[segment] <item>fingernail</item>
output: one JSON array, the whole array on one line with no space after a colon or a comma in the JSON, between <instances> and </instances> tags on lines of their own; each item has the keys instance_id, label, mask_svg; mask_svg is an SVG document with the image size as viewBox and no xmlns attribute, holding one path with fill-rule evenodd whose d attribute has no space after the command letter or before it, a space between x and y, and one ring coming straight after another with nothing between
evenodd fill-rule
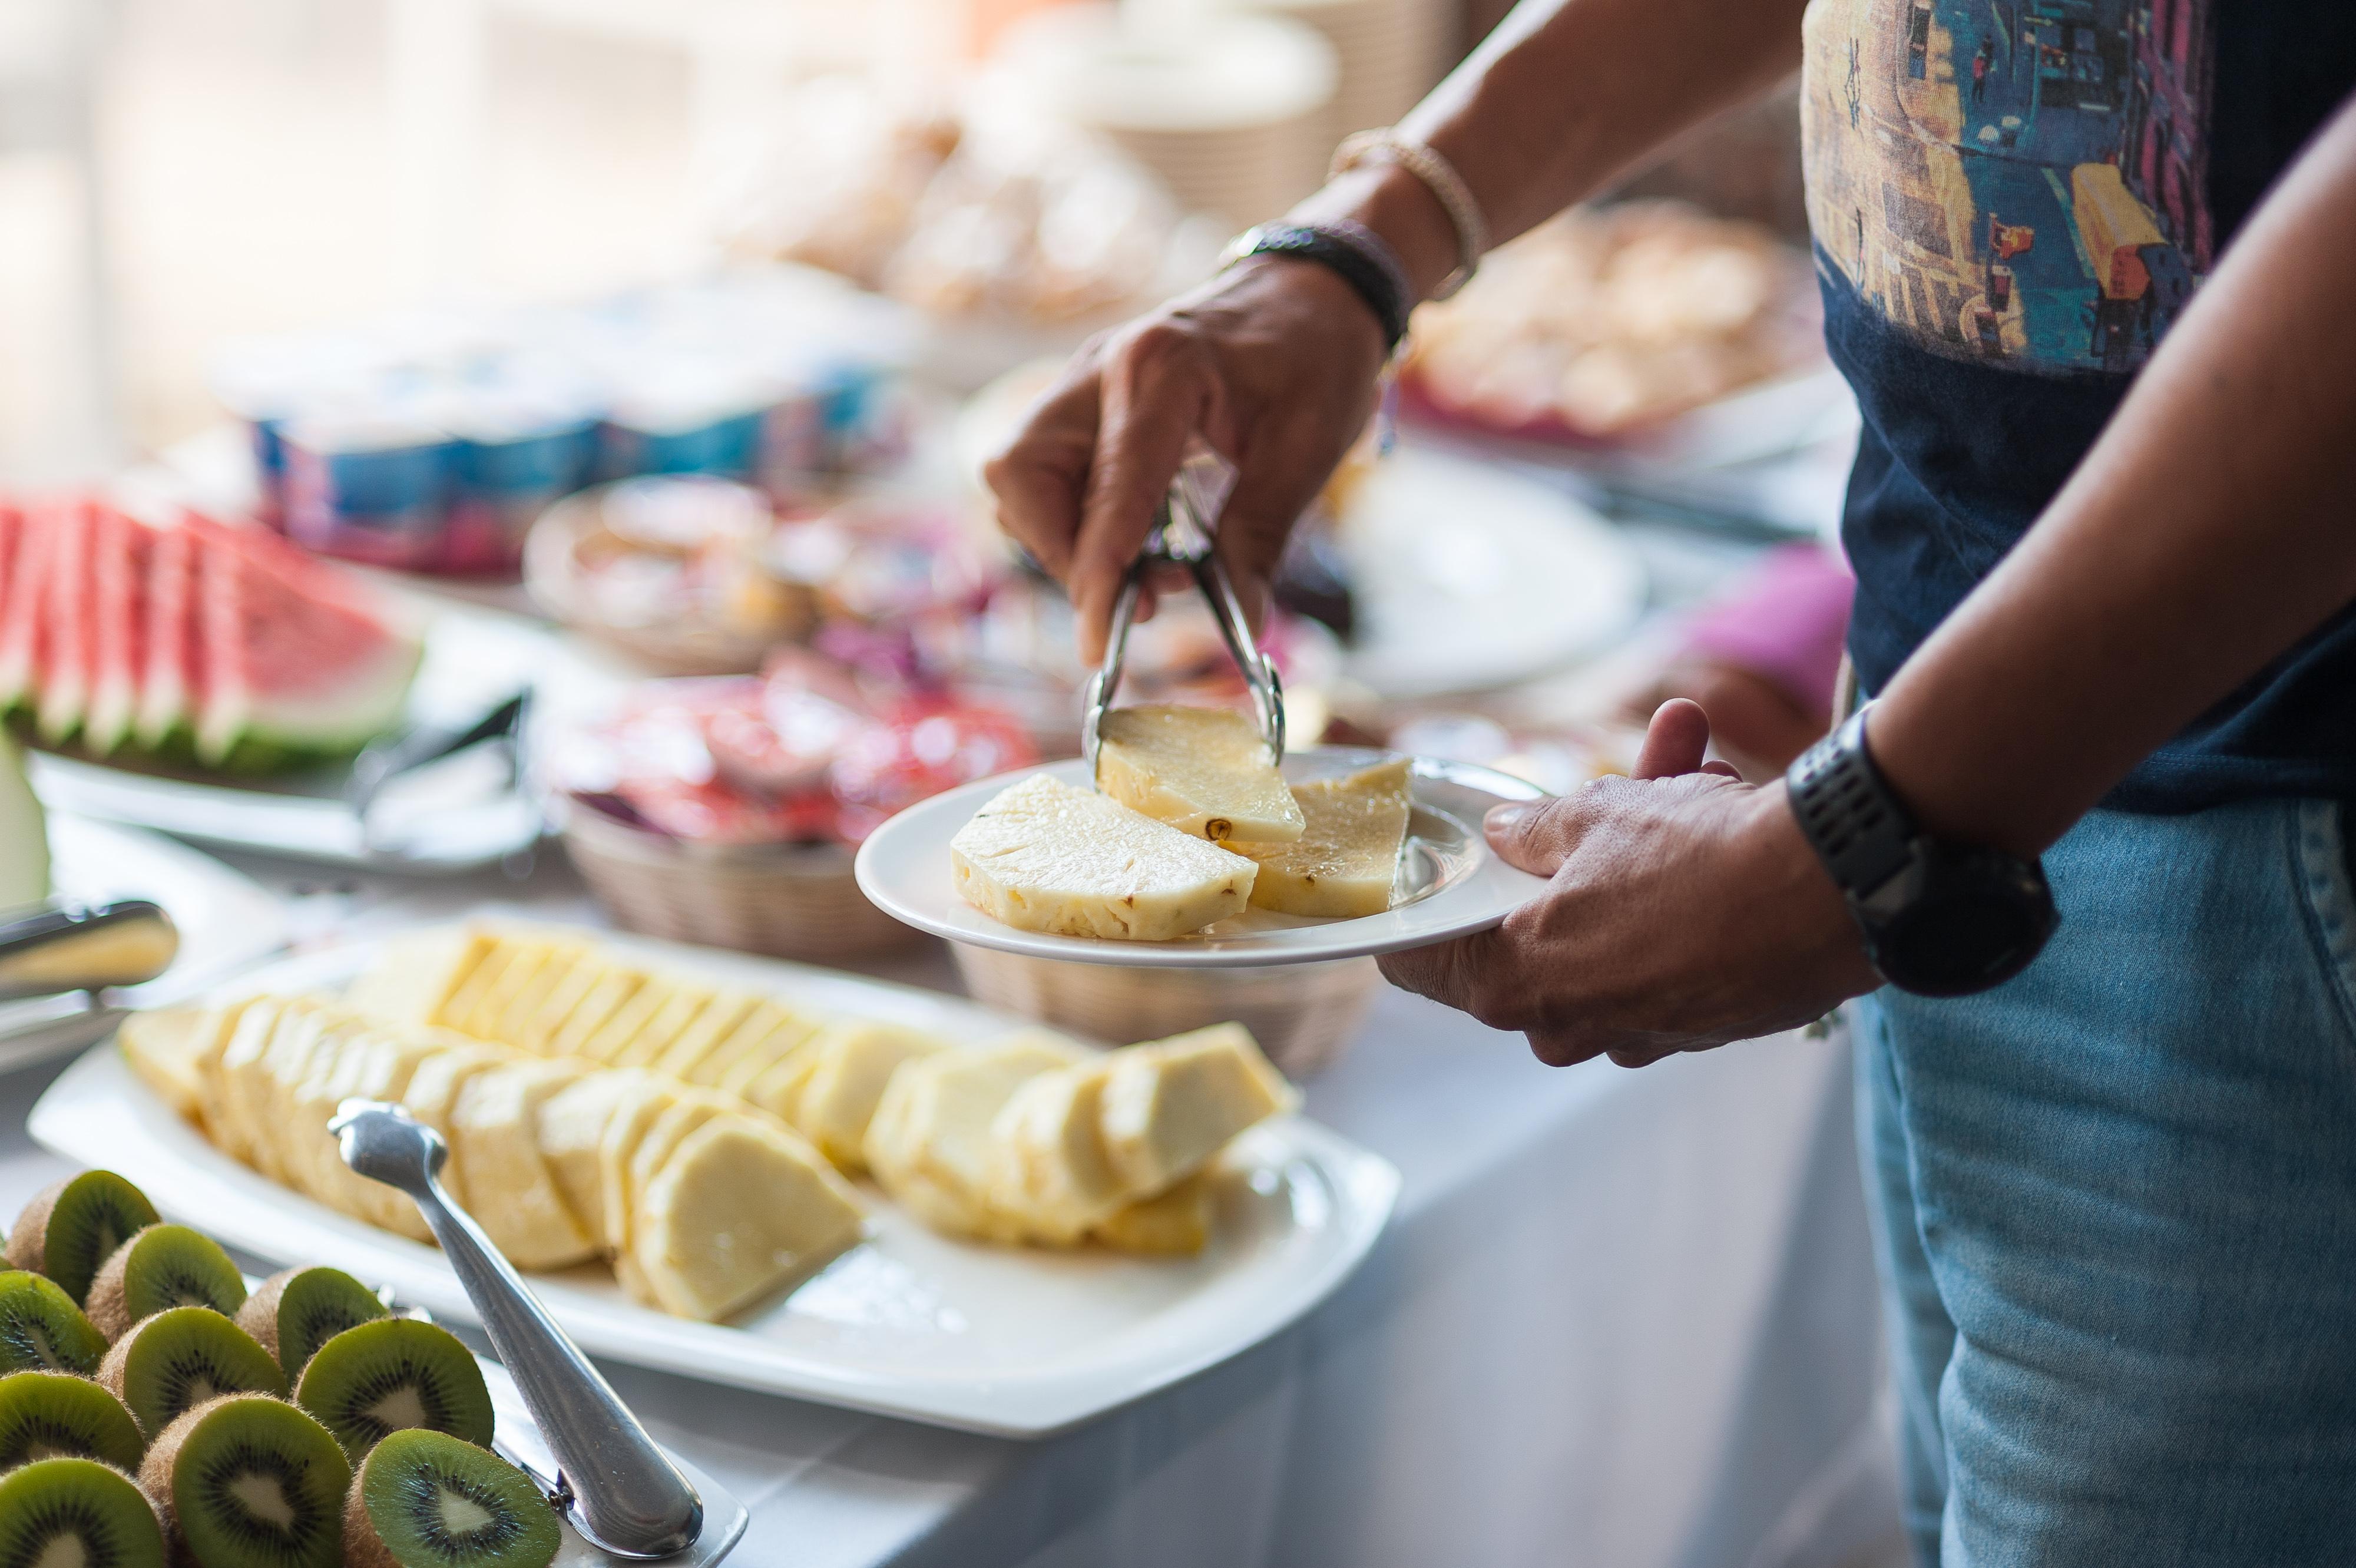
<instances>
[{"instance_id":1,"label":"fingernail","mask_svg":"<svg viewBox=\"0 0 2356 1568\"><path fill-rule=\"evenodd\" d=\"M1531 814L1533 808L1526 803L1507 803L1493 807L1484 816L1484 829L1491 832L1509 832L1515 831L1526 818Z\"/></svg>"}]
</instances>

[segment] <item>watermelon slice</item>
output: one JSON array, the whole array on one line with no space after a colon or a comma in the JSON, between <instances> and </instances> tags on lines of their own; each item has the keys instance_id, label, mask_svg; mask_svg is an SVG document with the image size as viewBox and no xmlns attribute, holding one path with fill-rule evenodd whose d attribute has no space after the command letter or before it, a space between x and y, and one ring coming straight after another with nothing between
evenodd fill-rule
<instances>
[{"instance_id":1,"label":"watermelon slice","mask_svg":"<svg viewBox=\"0 0 2356 1568\"><path fill-rule=\"evenodd\" d=\"M91 646L91 511L87 502L75 502L62 510L56 521L58 533L48 555L47 581L40 596L41 628L35 672L37 693L37 723L40 735L53 744L70 737L81 725L89 695Z\"/></svg>"},{"instance_id":2,"label":"watermelon slice","mask_svg":"<svg viewBox=\"0 0 2356 1568\"><path fill-rule=\"evenodd\" d=\"M42 507L24 516L20 526L21 539L11 569L5 599L0 599L0 714L27 703L33 697L43 650L42 633L46 623L39 608L48 582L49 558L66 529L57 508Z\"/></svg>"},{"instance_id":3,"label":"watermelon slice","mask_svg":"<svg viewBox=\"0 0 2356 1568\"><path fill-rule=\"evenodd\" d=\"M14 566L24 534L22 510L0 498L0 607L5 606Z\"/></svg>"},{"instance_id":4,"label":"watermelon slice","mask_svg":"<svg viewBox=\"0 0 2356 1568\"><path fill-rule=\"evenodd\" d=\"M197 655L193 613L197 543L192 530L176 525L155 529L149 548L142 612L134 737L137 746L150 751L160 750L190 725L194 690L191 675Z\"/></svg>"},{"instance_id":5,"label":"watermelon slice","mask_svg":"<svg viewBox=\"0 0 2356 1568\"><path fill-rule=\"evenodd\" d=\"M144 666L145 616L143 603L150 530L117 510L102 505L94 510L91 545L91 627L90 693L81 741L91 753L103 756L117 748L131 729L138 700L138 680Z\"/></svg>"},{"instance_id":6,"label":"watermelon slice","mask_svg":"<svg viewBox=\"0 0 2356 1568\"><path fill-rule=\"evenodd\" d=\"M196 623L198 651L195 747L199 762L241 768L274 767L307 757L352 752L399 721L423 647L391 603L270 535L190 518L196 545Z\"/></svg>"}]
</instances>

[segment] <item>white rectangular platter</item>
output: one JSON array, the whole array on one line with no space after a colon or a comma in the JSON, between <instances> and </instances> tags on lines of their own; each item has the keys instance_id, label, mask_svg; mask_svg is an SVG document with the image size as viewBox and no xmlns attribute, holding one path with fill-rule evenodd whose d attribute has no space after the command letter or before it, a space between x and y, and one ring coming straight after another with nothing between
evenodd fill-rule
<instances>
[{"instance_id":1,"label":"white rectangular platter","mask_svg":"<svg viewBox=\"0 0 2356 1568\"><path fill-rule=\"evenodd\" d=\"M1371 1249L1395 1202L1399 1176L1388 1163L1313 1123L1294 1117L1253 1129L1229 1148L1214 1238L1201 1256L1174 1260L1002 1248L939 1237L867 1186L870 1239L792 1293L721 1326L678 1319L633 1304L601 1266L526 1277L558 1320L591 1354L711 1381L999 1435L1044 1436L1126 1403L1243 1351L1301 1317L1342 1283ZM287 1190L219 1152L139 1082L111 1041L92 1048L53 1083L30 1115L30 1135L59 1155L115 1170L145 1189L163 1211L261 1258L329 1262L454 1320L476 1322L471 1305L437 1250L381 1231ZM815 1009L892 1020L980 1044L1021 1025L956 997L775 961L615 935L612 948L639 961L738 987L770 990ZM319 991L341 985L374 955L365 941L284 961L241 977L232 993Z\"/></svg>"}]
</instances>

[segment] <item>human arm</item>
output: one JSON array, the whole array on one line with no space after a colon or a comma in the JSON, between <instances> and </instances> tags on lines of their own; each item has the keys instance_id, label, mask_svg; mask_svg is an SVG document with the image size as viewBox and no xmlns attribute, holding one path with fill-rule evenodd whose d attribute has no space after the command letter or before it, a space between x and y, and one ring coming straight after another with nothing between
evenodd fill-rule
<instances>
[{"instance_id":1,"label":"human arm","mask_svg":"<svg viewBox=\"0 0 2356 1568\"><path fill-rule=\"evenodd\" d=\"M1004 527L1068 588L1077 609L1084 657L1097 658L1118 590L1190 442L1200 439L1237 467L1237 480L1220 520L1218 550L1255 616L1290 528L1370 416L1385 351L1376 318L1345 283L1313 262L1261 257L1242 263L1160 309L1088 344L985 472ZM1447 156L1472 189L1495 240L1509 238L1604 183L1676 133L1787 74L1799 59L1801 0L1534 0L1520 6L1399 128ZM1457 238L1444 208L1412 173L1381 163L1345 173L1294 209L1296 221L1357 220L1382 236L1399 256L1418 299L1429 295L1458 263Z\"/></svg>"},{"instance_id":2,"label":"human arm","mask_svg":"<svg viewBox=\"0 0 2356 1568\"><path fill-rule=\"evenodd\" d=\"M2253 216L2077 470L2024 539L1901 670L1871 709L1868 739L1879 771L1928 833L2031 856L2053 842L2145 756L2356 596L2356 314L2345 309L2348 236L2356 233L2356 106L2343 108ZM1875 983L1847 912L1793 821L1783 789L1696 774L1708 725L1690 704L1672 704L1656 718L1644 780L1611 780L1490 828L1498 853L1554 884L1495 931L1385 961L1396 982L1527 1034L1544 1059L1563 1063L1606 1052L1631 1065L1804 1020Z\"/></svg>"}]
</instances>

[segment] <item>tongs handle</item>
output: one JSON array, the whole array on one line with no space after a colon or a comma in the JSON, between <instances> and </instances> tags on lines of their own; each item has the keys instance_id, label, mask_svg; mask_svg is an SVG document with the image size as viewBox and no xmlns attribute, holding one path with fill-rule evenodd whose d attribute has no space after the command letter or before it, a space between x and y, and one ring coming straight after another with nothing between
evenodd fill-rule
<instances>
[{"instance_id":1,"label":"tongs handle","mask_svg":"<svg viewBox=\"0 0 2356 1568\"><path fill-rule=\"evenodd\" d=\"M1193 577L1249 692L1257 722L1274 764L1282 762L1286 743L1286 720L1280 676L1271 659L1257 649L1245 611L1216 551L1207 515L1213 511L1205 467L1216 467L1217 458L1195 456L1183 464L1140 553L1128 571L1116 601L1103 660L1085 689L1082 751L1093 778L1098 760L1102 720L1118 692L1125 662L1127 644L1146 572L1160 564L1183 564Z\"/></svg>"}]
</instances>

